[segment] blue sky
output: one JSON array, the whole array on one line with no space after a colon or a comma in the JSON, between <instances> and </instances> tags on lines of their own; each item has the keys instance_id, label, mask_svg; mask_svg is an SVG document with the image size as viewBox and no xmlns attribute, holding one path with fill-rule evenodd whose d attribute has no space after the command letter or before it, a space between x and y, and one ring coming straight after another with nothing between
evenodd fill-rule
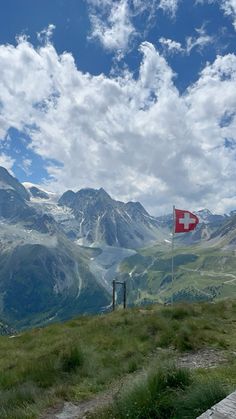
<instances>
[{"instance_id":1,"label":"blue sky","mask_svg":"<svg viewBox=\"0 0 236 419\"><path fill-rule=\"evenodd\" d=\"M216 212L226 212L236 208L235 188L236 68L235 44L236 12L236 0L146 0L52 0L10 0L1 2L0 33L0 164L8 168L22 181L37 183L60 192L70 188L76 190L85 187L103 187L115 198L123 200L140 200L152 214L167 212L173 203L195 209L207 207Z\"/></svg>"}]
</instances>

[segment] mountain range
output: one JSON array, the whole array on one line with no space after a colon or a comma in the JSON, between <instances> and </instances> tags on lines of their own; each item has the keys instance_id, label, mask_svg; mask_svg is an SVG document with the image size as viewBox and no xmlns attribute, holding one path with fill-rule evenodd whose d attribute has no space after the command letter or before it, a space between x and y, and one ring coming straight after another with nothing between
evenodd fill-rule
<instances>
[{"instance_id":1,"label":"mountain range","mask_svg":"<svg viewBox=\"0 0 236 419\"><path fill-rule=\"evenodd\" d=\"M127 281L130 304L143 303L152 301L167 302L174 296L175 300L184 299L211 299L222 294L219 290L220 285L211 284L213 292L203 289L208 286L209 280L201 273L201 285L195 286L195 277L206 269L198 266L200 260L205 267L207 255L212 259L213 266L224 266L225 272L234 287L234 273L230 270L234 264L233 259L229 261L229 253L235 252L236 234L236 216L234 212L228 215L215 215L206 209L197 212L200 222L197 230L190 234L179 235L175 240L176 283L172 285L170 279L170 246L172 219L171 214L160 217L151 216L139 202L131 202L125 203L112 199L104 189L82 189L77 192L68 190L61 196L46 191L35 185L27 183L22 184L4 168L0 168L0 319L18 328L42 324L68 318L78 313L91 313L109 310L111 304L112 282L113 278L121 278ZM119 302L119 292L117 298Z\"/></svg>"}]
</instances>

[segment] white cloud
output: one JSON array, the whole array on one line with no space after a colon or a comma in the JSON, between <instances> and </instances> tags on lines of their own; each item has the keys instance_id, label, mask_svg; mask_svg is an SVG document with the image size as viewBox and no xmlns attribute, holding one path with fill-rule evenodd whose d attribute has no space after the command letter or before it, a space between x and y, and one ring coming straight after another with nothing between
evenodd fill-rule
<instances>
[{"instance_id":1,"label":"white cloud","mask_svg":"<svg viewBox=\"0 0 236 419\"><path fill-rule=\"evenodd\" d=\"M236 31L236 0L197 0L197 3L202 3L200 4L206 3L211 4L215 3L219 4L219 7L224 11L225 15L229 16L231 17L233 21L233 25Z\"/></svg>"},{"instance_id":2,"label":"white cloud","mask_svg":"<svg viewBox=\"0 0 236 419\"><path fill-rule=\"evenodd\" d=\"M191 36L187 37L185 41L185 45L182 45L181 43L174 40L162 37L158 39L164 51L167 54L183 54L190 55L193 49L197 49L196 50L201 53L206 46L215 42L214 36L208 35L205 29L204 25L200 28L196 28L195 31L198 34L195 36Z\"/></svg>"},{"instance_id":3,"label":"white cloud","mask_svg":"<svg viewBox=\"0 0 236 419\"><path fill-rule=\"evenodd\" d=\"M182 44L178 42L164 37L159 38L159 42L162 46L163 50L166 54L176 54L178 53L185 54L189 55L192 51L194 49L198 50L200 52L208 45L214 43L215 39L214 37L207 34L203 24L202 28L197 28L196 27L195 32L197 32L197 36L195 36L187 37L185 46L181 45Z\"/></svg>"},{"instance_id":4,"label":"white cloud","mask_svg":"<svg viewBox=\"0 0 236 419\"><path fill-rule=\"evenodd\" d=\"M236 0L221 0L220 4L222 9L224 10L225 14L231 16L233 20L233 24L235 29L236 29Z\"/></svg>"},{"instance_id":5,"label":"white cloud","mask_svg":"<svg viewBox=\"0 0 236 419\"><path fill-rule=\"evenodd\" d=\"M160 43L165 51L171 54L177 53L181 53L185 51L184 50L179 42L163 37L162 36L159 40Z\"/></svg>"},{"instance_id":6,"label":"white cloud","mask_svg":"<svg viewBox=\"0 0 236 419\"><path fill-rule=\"evenodd\" d=\"M160 9L161 9L166 13L173 17L175 16L178 9L179 3L180 5L181 0L145 0L147 1L139 0L129 0L130 4L136 13L142 13L147 12L152 16Z\"/></svg>"},{"instance_id":7,"label":"white cloud","mask_svg":"<svg viewBox=\"0 0 236 419\"><path fill-rule=\"evenodd\" d=\"M236 150L233 145L236 140L236 96L236 55L230 54L218 58L204 68L197 81L181 96L173 82L175 75L164 58L157 52L152 44L145 42L140 46L143 57L137 79L127 69L120 77L92 76L77 69L71 54L67 53L59 55L50 43L36 49L23 38L17 46L5 45L0 46L0 117L3 122L2 137L7 133L7 129L12 126L29 134L32 139L31 147L44 158L57 159L64 167L49 166L48 171L55 177L50 186L62 191L71 188L77 190L83 187L103 187L115 198L127 200L140 200L153 214L168 211L173 203L196 209L201 207L218 208L219 202L224 203L224 210L229 211L228 205L236 207L232 197L236 195L235 172ZM225 115L231 115L227 124L220 124ZM232 146L225 147L226 137Z\"/></svg>"},{"instance_id":8,"label":"white cloud","mask_svg":"<svg viewBox=\"0 0 236 419\"><path fill-rule=\"evenodd\" d=\"M6 167L5 168L9 171L10 171L11 174L12 172L12 170L15 160L13 159L8 155L4 153L1 153L0 156L0 166Z\"/></svg>"},{"instance_id":9,"label":"white cloud","mask_svg":"<svg viewBox=\"0 0 236 419\"><path fill-rule=\"evenodd\" d=\"M134 34L135 30L132 24L130 19L129 8L127 0L120 0L122 1L109 3L108 1L103 1L100 7L104 8L103 13L100 14L93 11L90 16L91 21L92 25L92 38L98 38L104 48L111 51L114 50L119 52L124 51L128 48L131 36ZM108 16L105 20L104 16L108 11ZM96 5L94 1L93 0L93 5ZM106 7L109 6L109 9Z\"/></svg>"},{"instance_id":10,"label":"white cloud","mask_svg":"<svg viewBox=\"0 0 236 419\"><path fill-rule=\"evenodd\" d=\"M54 31L56 27L52 24L49 24L48 27L45 28L41 31L37 33L37 37L39 41L44 42L46 43L50 41Z\"/></svg>"},{"instance_id":11,"label":"white cloud","mask_svg":"<svg viewBox=\"0 0 236 419\"><path fill-rule=\"evenodd\" d=\"M140 40L140 28L137 32L134 25L134 18L141 14L145 22L145 27L144 34L146 31L156 18L158 11L161 9L172 17L175 17L180 0L105 0L87 0L90 10L89 14L92 28L91 31L90 39L98 39L104 48L109 51L115 51L118 57L125 53L129 47L132 40L136 35Z\"/></svg>"},{"instance_id":12,"label":"white cloud","mask_svg":"<svg viewBox=\"0 0 236 419\"><path fill-rule=\"evenodd\" d=\"M201 50L207 45L211 43L213 38L207 35L205 36L201 36L197 38L193 37L188 37L186 41L187 41L187 45L186 50L188 54L195 48L197 47L200 51Z\"/></svg>"},{"instance_id":13,"label":"white cloud","mask_svg":"<svg viewBox=\"0 0 236 419\"><path fill-rule=\"evenodd\" d=\"M159 7L163 9L165 12L169 13L173 16L175 16L176 12L177 12L178 6L180 2L180 0L160 0L160 2Z\"/></svg>"},{"instance_id":14,"label":"white cloud","mask_svg":"<svg viewBox=\"0 0 236 419\"><path fill-rule=\"evenodd\" d=\"M214 37L207 34L205 29L204 24L201 28L195 29L198 35L194 37L187 37L186 42L186 51L189 55L194 48L196 48L200 51L208 45L214 42Z\"/></svg>"},{"instance_id":15,"label":"white cloud","mask_svg":"<svg viewBox=\"0 0 236 419\"><path fill-rule=\"evenodd\" d=\"M23 158L22 165L22 169L25 173L28 177L29 176L32 174L32 160L27 158L25 158L24 160Z\"/></svg>"}]
</instances>

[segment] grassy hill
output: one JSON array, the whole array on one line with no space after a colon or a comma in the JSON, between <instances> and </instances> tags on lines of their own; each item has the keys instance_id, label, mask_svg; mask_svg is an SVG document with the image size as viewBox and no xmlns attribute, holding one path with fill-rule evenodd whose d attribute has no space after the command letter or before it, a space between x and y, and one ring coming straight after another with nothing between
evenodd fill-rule
<instances>
[{"instance_id":1,"label":"grassy hill","mask_svg":"<svg viewBox=\"0 0 236 419\"><path fill-rule=\"evenodd\" d=\"M174 262L175 270L174 281L172 284L171 271L171 253L169 247L161 245L139 250L137 254L126 259L120 267L121 275L127 282L130 303L140 303L155 302L164 303L173 301L209 301L229 297L236 295L236 268L235 249L221 243L210 243L192 246L176 247L174 254Z\"/></svg>"},{"instance_id":2,"label":"grassy hill","mask_svg":"<svg viewBox=\"0 0 236 419\"><path fill-rule=\"evenodd\" d=\"M148 370L151 366L152 374L142 380L142 386L127 389L124 395L121 391L114 405L96 414L95 418L125 418L129 412L129 417L152 418L158 417L162 418L181 417L180 405L189 413L182 417L193 418L236 387L236 359L235 355L236 335L236 301L230 300L214 303L179 304L166 307L155 305L144 308L135 308L99 316L81 317L62 324L56 324L43 328L25 332L14 337L0 337L0 417L9 419L44 418L43 413L51 406L56 405L63 400L78 401L91 398L110 387L125 375L134 375L143 368ZM169 363L178 359L181 353L200 351L204 348L213 349L224 359L224 363L213 369L197 369L191 372L177 368L168 367ZM158 416L146 409L155 402L156 408L162 406ZM168 366L160 370L160 364ZM209 389L214 388L213 394Z\"/></svg>"},{"instance_id":3,"label":"grassy hill","mask_svg":"<svg viewBox=\"0 0 236 419\"><path fill-rule=\"evenodd\" d=\"M89 267L90 259L99 253L99 250L76 246L61 234L54 235L38 233L34 231L29 234L20 226L8 225L1 227L0 238L0 318L17 329L29 327L34 327L54 321L63 321L79 314L100 312L101 308L110 303L110 295L104 287L91 272ZM33 240L29 244L26 239Z\"/></svg>"}]
</instances>

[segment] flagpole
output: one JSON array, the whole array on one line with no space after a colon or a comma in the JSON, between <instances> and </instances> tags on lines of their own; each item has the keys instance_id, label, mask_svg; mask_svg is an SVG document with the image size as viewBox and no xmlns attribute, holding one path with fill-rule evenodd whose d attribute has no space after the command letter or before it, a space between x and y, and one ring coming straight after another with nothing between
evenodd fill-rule
<instances>
[{"instance_id":1,"label":"flagpole","mask_svg":"<svg viewBox=\"0 0 236 419\"><path fill-rule=\"evenodd\" d=\"M174 242L175 226L175 207L173 204L173 218L172 235L172 305L173 303L173 293L174 277Z\"/></svg>"}]
</instances>

